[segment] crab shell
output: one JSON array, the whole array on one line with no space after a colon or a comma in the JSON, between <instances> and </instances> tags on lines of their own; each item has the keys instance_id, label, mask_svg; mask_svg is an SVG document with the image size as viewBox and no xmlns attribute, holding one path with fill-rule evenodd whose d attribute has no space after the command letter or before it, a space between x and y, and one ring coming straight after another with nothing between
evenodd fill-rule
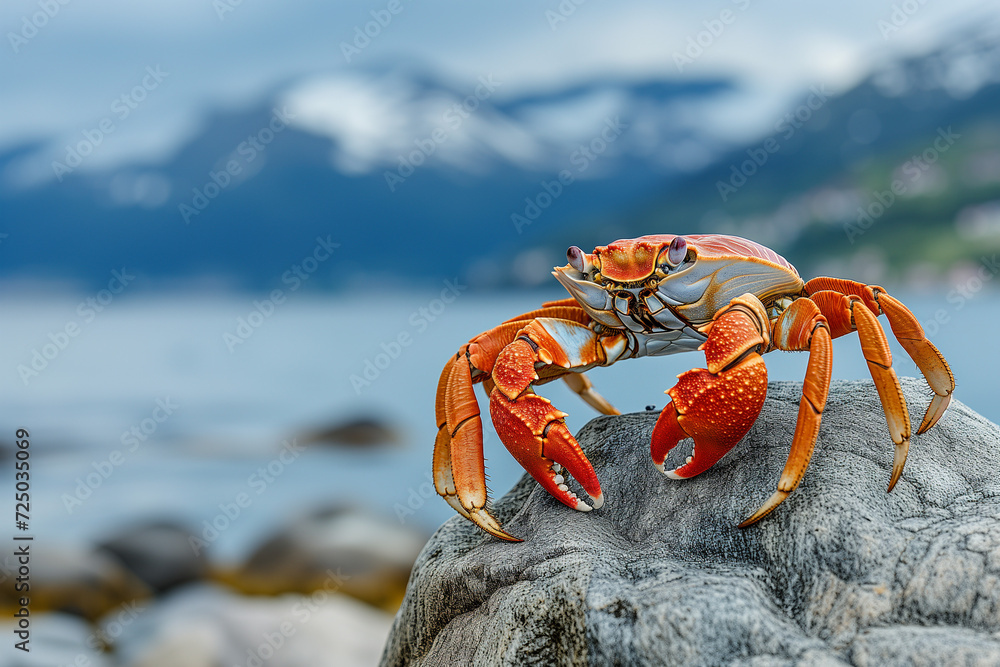
<instances>
[{"instance_id":1,"label":"crab shell","mask_svg":"<svg viewBox=\"0 0 1000 667\"><path fill-rule=\"evenodd\" d=\"M592 319L607 327L629 330L649 344L644 354L654 356L693 349L702 343L715 314L740 295L751 292L767 307L781 297L801 293L804 284L794 266L772 250L754 242L737 237L714 235L652 235L619 241L596 248L592 254L584 254L573 246L568 252L571 263L554 269L553 274Z\"/></svg>"}]
</instances>

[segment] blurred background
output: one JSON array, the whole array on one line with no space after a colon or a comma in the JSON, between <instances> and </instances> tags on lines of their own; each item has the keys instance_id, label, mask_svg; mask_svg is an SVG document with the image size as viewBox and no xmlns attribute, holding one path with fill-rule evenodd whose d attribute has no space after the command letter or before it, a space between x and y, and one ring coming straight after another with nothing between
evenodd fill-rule
<instances>
[{"instance_id":1,"label":"blurred background","mask_svg":"<svg viewBox=\"0 0 1000 667\"><path fill-rule=\"evenodd\" d=\"M16 651L8 621L0 665L374 665L415 557L432 530L454 514L430 483L434 391L442 363L474 334L563 293L549 273L572 244L586 249L646 233L717 233L744 235L783 253L805 277L832 275L883 285L907 303L954 367L960 400L996 421L995 383L1000 227L1000 22L990 2L848 2L811 5L744 0L697 3L522 1L492 5L394 0L354 3L291 2L10 0L0 10L0 381L4 494L13 512L15 430L31 434L31 654ZM599 390L624 412L662 405L676 374L704 362L697 354L621 364L590 374ZM488 427L486 447L493 494L502 495L522 473ZM834 377L868 377L855 337L836 341ZM560 385L545 388L575 431L595 414ZM768 359L771 380L800 380L806 357L777 353ZM15 612L13 545L0 554L3 614ZM898 373L913 376L917 369L895 345Z\"/></svg>"}]
</instances>

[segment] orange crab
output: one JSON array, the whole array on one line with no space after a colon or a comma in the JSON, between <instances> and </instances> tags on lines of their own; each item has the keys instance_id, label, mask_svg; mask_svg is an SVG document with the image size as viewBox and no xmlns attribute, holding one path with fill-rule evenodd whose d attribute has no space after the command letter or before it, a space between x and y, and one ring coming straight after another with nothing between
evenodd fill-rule
<instances>
[{"instance_id":1,"label":"orange crab","mask_svg":"<svg viewBox=\"0 0 1000 667\"><path fill-rule=\"evenodd\" d=\"M581 512L602 507L603 497L596 473L562 419L566 416L532 388L559 378L602 414L620 414L593 387L583 372L628 358L663 355L697 349L705 352L707 368L686 371L668 392L672 400L662 411L652 433L651 453L654 464L671 479L687 479L708 470L742 439L759 415L767 391L767 372L761 355L774 349L810 352L791 452L774 494L739 527L748 527L775 509L798 486L811 457L830 386L833 338L856 331L884 410L895 449L889 492L901 477L911 437L909 413L894 369L886 337L876 318L884 313L897 339L926 378L934 394L917 433L935 426L946 410L956 382L942 354L926 337L914 315L881 287L824 276L804 283L794 267L772 250L740 237L717 235L656 235L613 242L588 254L574 246L567 251L568 263L552 273L574 298L546 303L473 338L446 364L439 382L436 401L437 434L433 462L435 489L457 512L499 539L516 541L489 512L483 452L482 423L473 385L481 382L489 395L491 419L502 442L530 475L557 500ZM695 449L684 465L664 471L666 455L677 443L690 436ZM590 506L569 490L564 474L573 476L591 499Z\"/></svg>"}]
</instances>

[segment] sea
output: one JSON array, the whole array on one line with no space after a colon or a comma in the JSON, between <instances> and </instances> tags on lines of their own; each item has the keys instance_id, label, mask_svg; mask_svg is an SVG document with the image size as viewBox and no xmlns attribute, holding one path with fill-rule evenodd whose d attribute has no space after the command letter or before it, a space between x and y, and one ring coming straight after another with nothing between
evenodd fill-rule
<instances>
[{"instance_id":1,"label":"sea","mask_svg":"<svg viewBox=\"0 0 1000 667\"><path fill-rule=\"evenodd\" d=\"M0 398L0 442L6 462L0 469L0 489L13 513L13 448L19 428L27 432L30 445L30 528L40 548L85 547L147 521L170 520L189 526L219 563L234 563L296 516L333 504L359 505L427 534L455 513L432 490L430 471L435 432L434 395L441 367L457 348L475 334L560 295L556 292L499 293L445 290L349 295L288 294L279 302L262 295L126 293L92 304L86 297L4 296L0 301ZM954 293L898 295L918 317L950 363L958 380L956 397L995 422L1000 418L995 392L1000 363L995 343L1000 325L1000 293L984 291L959 300ZM631 361L588 373L598 390L624 412L662 408L677 374L705 363L699 352ZM301 443L304 433L359 418L381 420L401 435L395 444L351 447ZM502 446L486 418L485 447L492 494L501 496L524 472ZM834 341L834 378L869 378L856 335ZM597 414L558 382L539 389L569 415L567 421L574 432ZM766 357L770 380L802 380L807 354L772 352ZM895 368L900 375L917 375L914 364L893 341ZM910 406L915 425L926 404Z\"/></svg>"}]
</instances>

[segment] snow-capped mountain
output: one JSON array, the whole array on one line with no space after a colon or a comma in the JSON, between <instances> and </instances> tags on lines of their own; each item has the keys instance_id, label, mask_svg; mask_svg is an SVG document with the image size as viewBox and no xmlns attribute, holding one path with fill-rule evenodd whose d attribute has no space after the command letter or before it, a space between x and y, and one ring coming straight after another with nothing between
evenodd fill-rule
<instances>
[{"instance_id":1,"label":"snow-capped mountain","mask_svg":"<svg viewBox=\"0 0 1000 667\"><path fill-rule=\"evenodd\" d=\"M341 245L335 259L310 272L309 287L351 289L434 283L455 277L484 287L544 282L569 243L588 248L620 237L667 231L740 233L814 261L872 244L888 249L874 265L932 251L935 230L973 215L964 208L990 211L998 179L989 175L1000 154L994 144L1000 100L1000 38L995 23L984 23L954 36L930 54L874 63L869 77L838 95L814 86L780 112L767 111L743 81L596 78L559 89L507 92L504 80L488 73L466 81L443 80L415 67L331 69L288 81L245 109L214 109L189 138L158 158L109 158L125 121L114 115L98 120L67 142L64 136L37 140L0 152L0 232L4 233L0 280L44 277L99 289L113 269L128 266L140 284L217 285L267 290L324 238ZM924 151L940 129L953 126L968 139L958 143L860 243L843 232L878 188L891 183L913 151ZM733 169L764 153L768 159L739 185ZM950 178L946 207L927 206L935 187ZM899 223L912 226L901 242Z\"/></svg>"},{"instance_id":2,"label":"snow-capped mountain","mask_svg":"<svg viewBox=\"0 0 1000 667\"><path fill-rule=\"evenodd\" d=\"M703 167L732 146L703 121L710 109L736 104L740 93L731 82L592 81L562 90L505 96L502 81L489 74L460 84L446 84L420 72L382 69L362 72L334 71L290 82L249 110L212 113L199 132L164 161L103 162L87 159L112 141L115 117L98 121L68 144L33 142L0 155L0 201L10 242L45 248L45 252L10 254L0 269L4 278L35 274L98 285L111 268L127 264L151 282L198 279L265 289L321 236L330 235L345 248L339 262L320 271L313 283L327 288L397 282L402 266L408 282L473 273L486 285L516 282L504 266L488 261L501 250L513 257L530 246L531 227L552 229L641 200L679 175ZM107 119L113 132L101 132Z\"/></svg>"}]
</instances>

